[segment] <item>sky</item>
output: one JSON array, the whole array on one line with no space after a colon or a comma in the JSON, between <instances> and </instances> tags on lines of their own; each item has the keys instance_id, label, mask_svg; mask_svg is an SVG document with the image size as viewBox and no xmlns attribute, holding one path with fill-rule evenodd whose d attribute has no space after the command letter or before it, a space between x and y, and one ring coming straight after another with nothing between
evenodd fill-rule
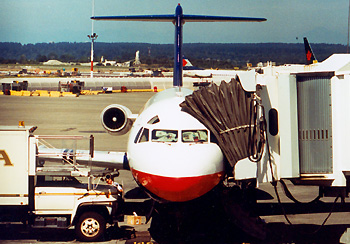
<instances>
[{"instance_id":1,"label":"sky","mask_svg":"<svg viewBox=\"0 0 350 244\"><path fill-rule=\"evenodd\" d=\"M1 18L0 29L0 42L18 42L23 44L34 43L63 42L89 42L87 35L92 33L92 21L93 8L94 4L94 16L173 14L178 3L182 5L184 14L229 16L266 18L267 22L259 23L188 23L184 24L184 43L264 43L268 42L303 43L303 37L307 36L311 43L347 43L349 0L226 0L185 0L181 1L177 0L50 0L1 0L0 14ZM174 28L171 23L143 22L94 21L93 31L98 34L97 42L133 42L170 44L174 42Z\"/></svg>"}]
</instances>

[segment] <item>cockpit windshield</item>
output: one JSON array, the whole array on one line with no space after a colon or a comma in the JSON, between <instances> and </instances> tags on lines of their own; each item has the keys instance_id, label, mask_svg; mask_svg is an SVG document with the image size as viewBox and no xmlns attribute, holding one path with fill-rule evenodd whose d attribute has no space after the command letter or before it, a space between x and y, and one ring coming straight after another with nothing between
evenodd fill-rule
<instances>
[{"instance_id":1,"label":"cockpit windshield","mask_svg":"<svg viewBox=\"0 0 350 244\"><path fill-rule=\"evenodd\" d=\"M209 141L208 130L203 129L201 130L184 130L180 131L181 137L181 142L186 143L204 143ZM167 142L174 143L178 142L178 135L180 133L176 130L154 129L151 133L151 141L154 142ZM147 128L141 128L137 134L134 141L136 143L148 142L149 140L149 133L151 131Z\"/></svg>"},{"instance_id":2,"label":"cockpit windshield","mask_svg":"<svg viewBox=\"0 0 350 244\"><path fill-rule=\"evenodd\" d=\"M156 129L152 131L152 141L161 142L177 142L178 140L178 131L174 130L162 130Z\"/></svg>"},{"instance_id":3,"label":"cockpit windshield","mask_svg":"<svg viewBox=\"0 0 350 244\"><path fill-rule=\"evenodd\" d=\"M207 142L208 142L208 131L206 130L183 130L182 133L182 142L189 143Z\"/></svg>"}]
</instances>

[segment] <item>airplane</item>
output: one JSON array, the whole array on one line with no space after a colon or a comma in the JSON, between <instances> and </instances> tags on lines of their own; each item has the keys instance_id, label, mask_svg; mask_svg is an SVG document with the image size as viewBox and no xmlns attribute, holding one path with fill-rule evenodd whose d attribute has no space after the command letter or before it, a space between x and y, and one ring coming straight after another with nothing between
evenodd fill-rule
<instances>
[{"instance_id":1,"label":"airplane","mask_svg":"<svg viewBox=\"0 0 350 244\"><path fill-rule=\"evenodd\" d=\"M76 163L84 162L89 165L119 169L129 169L138 185L153 199L151 211L146 217L148 222L152 216L151 229L168 227L175 232L175 236L180 227L182 221L179 216L183 216L192 211L182 211L181 206L188 203L193 205L193 201L200 199L222 182L227 172L225 158L213 135L204 124L188 113L182 110L180 106L187 96L192 94L194 90L183 88L183 76L182 29L185 22L261 22L267 20L263 18L235 17L216 16L184 15L180 3L176 8L174 15L128 16L92 16L92 20L149 21L161 21L172 22L175 26L175 38L173 80L173 87L156 94L146 103L139 115L133 114L129 108L119 104L111 104L102 111L100 116L103 127L111 134L116 135L124 134L130 131L127 154L109 154L109 158L106 163L102 162L103 152L97 152L98 158L93 159L76 156ZM39 153L42 152L43 156L47 153L70 156L65 150L54 151L39 147ZM174 224L168 225L169 217L176 220ZM178 206L168 210L168 204ZM168 222L163 224L163 219ZM164 232L161 230L155 233Z\"/></svg>"},{"instance_id":2,"label":"airplane","mask_svg":"<svg viewBox=\"0 0 350 244\"><path fill-rule=\"evenodd\" d=\"M92 20L141 21L153 21L172 22L175 26L175 41L173 81L173 87L155 95L147 102L143 110L136 119L129 109L121 105L110 105L103 110L101 114L102 125L110 134L122 134L130 131L127 154L129 166L136 181L154 200L161 202L183 202L195 199L212 190L225 177L224 157L218 145L214 143L210 133L206 127L196 119L187 113L181 110L179 104L184 101L185 97L194 91L183 88L183 60L182 47L183 33L182 29L185 22L261 22L267 20L263 18L189 15L184 15L182 7L179 3L173 15L112 16L92 16Z\"/></svg>"},{"instance_id":3,"label":"airplane","mask_svg":"<svg viewBox=\"0 0 350 244\"><path fill-rule=\"evenodd\" d=\"M218 84L223 80L227 81L228 82L239 73L242 71L236 70L223 70L209 69L205 69L193 66L191 62L186 58L184 58L183 61L183 75L187 77L198 78L205 79L209 79L213 82Z\"/></svg>"}]
</instances>

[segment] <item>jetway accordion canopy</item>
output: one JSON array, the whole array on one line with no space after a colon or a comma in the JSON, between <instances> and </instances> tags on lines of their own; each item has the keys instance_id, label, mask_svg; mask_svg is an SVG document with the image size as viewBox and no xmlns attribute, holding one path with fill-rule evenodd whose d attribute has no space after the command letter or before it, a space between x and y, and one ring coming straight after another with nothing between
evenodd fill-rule
<instances>
[{"instance_id":1,"label":"jetway accordion canopy","mask_svg":"<svg viewBox=\"0 0 350 244\"><path fill-rule=\"evenodd\" d=\"M186 97L184 102L180 106L186 111L203 123L215 136L218 144L231 166L234 167L238 161L249 156L248 144L250 117L250 105L252 98L252 93L244 91L239 81L232 79L230 83L224 81L218 86L215 84L209 87L203 88Z\"/></svg>"}]
</instances>

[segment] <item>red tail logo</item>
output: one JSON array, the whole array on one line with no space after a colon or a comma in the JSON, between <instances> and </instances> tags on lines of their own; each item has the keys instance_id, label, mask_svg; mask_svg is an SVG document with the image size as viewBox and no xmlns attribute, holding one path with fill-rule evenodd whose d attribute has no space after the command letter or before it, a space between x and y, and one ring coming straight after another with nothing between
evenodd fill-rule
<instances>
[{"instance_id":1,"label":"red tail logo","mask_svg":"<svg viewBox=\"0 0 350 244\"><path fill-rule=\"evenodd\" d=\"M183 66L186 66L187 62L184 58L183 61Z\"/></svg>"}]
</instances>

